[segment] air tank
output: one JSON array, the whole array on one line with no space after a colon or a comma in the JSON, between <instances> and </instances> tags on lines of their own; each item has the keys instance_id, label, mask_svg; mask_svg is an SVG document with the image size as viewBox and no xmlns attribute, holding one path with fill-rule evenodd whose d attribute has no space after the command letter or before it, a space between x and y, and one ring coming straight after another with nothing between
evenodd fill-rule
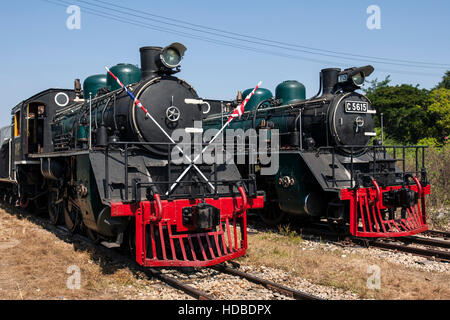
<instances>
[{"instance_id":1,"label":"air tank","mask_svg":"<svg viewBox=\"0 0 450 320\"><path fill-rule=\"evenodd\" d=\"M297 81L293 80L288 80L281 83L276 87L275 94L276 99L281 100L281 104L284 105L289 104L306 99L306 91L305 86L301 83Z\"/></svg>"},{"instance_id":2,"label":"air tank","mask_svg":"<svg viewBox=\"0 0 450 320\"><path fill-rule=\"evenodd\" d=\"M121 82L125 85L127 85L139 82L141 79L141 70L134 65L130 64L120 63L110 68L110 71L119 78ZM119 85L113 77L108 73L107 76L107 84L108 88L112 91L120 89Z\"/></svg>"},{"instance_id":3,"label":"air tank","mask_svg":"<svg viewBox=\"0 0 450 320\"><path fill-rule=\"evenodd\" d=\"M260 102L272 98L273 96L272 92L270 90L263 88L258 88L250 99L245 107L245 111L250 111L256 108ZM244 98L249 94L252 92L253 88L250 88L244 91L243 90L242 97Z\"/></svg>"},{"instance_id":4,"label":"air tank","mask_svg":"<svg viewBox=\"0 0 450 320\"><path fill-rule=\"evenodd\" d=\"M100 88L102 88L106 87L106 75L102 74L96 74L98 75L94 75L90 76L84 80L83 87L84 97L85 99L89 99L89 94L92 93L92 97L96 97L95 96Z\"/></svg>"},{"instance_id":5,"label":"air tank","mask_svg":"<svg viewBox=\"0 0 450 320\"><path fill-rule=\"evenodd\" d=\"M271 91L265 88L258 88L250 99L247 103L244 110L245 112L254 110L260 103L266 100L273 98L273 95ZM246 116L245 120L239 121L235 121L231 122L229 128L232 129L241 129L246 130L253 127L253 125L257 126L260 124L260 120L258 120L253 123L253 117L247 118ZM243 91L242 96L245 99L247 95L251 93L254 88L250 88ZM222 122L218 121L214 126L219 124Z\"/></svg>"}]
</instances>

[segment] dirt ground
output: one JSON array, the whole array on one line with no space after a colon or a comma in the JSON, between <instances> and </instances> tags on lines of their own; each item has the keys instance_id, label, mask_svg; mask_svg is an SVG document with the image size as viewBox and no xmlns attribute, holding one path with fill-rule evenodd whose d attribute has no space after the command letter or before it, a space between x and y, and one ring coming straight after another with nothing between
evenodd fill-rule
<instances>
[{"instance_id":1,"label":"dirt ground","mask_svg":"<svg viewBox=\"0 0 450 320\"><path fill-rule=\"evenodd\" d=\"M61 300L70 299L187 299L186 295L155 280L150 281L131 267L110 260L75 243L68 243L54 233L46 230L41 226L17 214L11 215L0 208L0 299L57 299ZM79 273L79 281L76 279Z\"/></svg>"}]
</instances>

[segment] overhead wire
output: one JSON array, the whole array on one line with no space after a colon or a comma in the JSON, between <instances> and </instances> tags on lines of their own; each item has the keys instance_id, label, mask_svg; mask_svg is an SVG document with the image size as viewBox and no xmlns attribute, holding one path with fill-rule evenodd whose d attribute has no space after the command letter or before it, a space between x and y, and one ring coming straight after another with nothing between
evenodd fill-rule
<instances>
[{"instance_id":1,"label":"overhead wire","mask_svg":"<svg viewBox=\"0 0 450 320\"><path fill-rule=\"evenodd\" d=\"M395 62L403 62L403 64L399 64L397 65L410 66L407 64L411 64L411 67L422 67L427 68L427 66L420 66L423 65L435 66L437 68L450 67L450 64L446 63L425 62L402 59L396 59L372 56L321 49L295 44L266 39L246 34L237 33L188 22L181 20L154 14L144 11L126 7L105 1L99 0L95 0L95 2L105 4L109 6L126 10L126 11L115 10L111 8L103 6L84 0L76 0L79 2L109 10L112 10L123 14L134 15L129 12L135 12L146 15L148 17L156 17L163 20L153 19L151 20L164 24L182 28L186 28L193 31L206 33L221 37L225 37L239 41L249 42L249 39L254 39L260 42L251 42L256 44L270 46L283 49L307 53L348 59L351 57L361 58L361 60L365 60L369 59L374 60L384 60L386 64L388 61ZM296 50L292 48L299 48L311 50L319 52L314 52L303 50ZM226 36L225 34L236 36L240 38ZM209 32L201 29L211 30L216 32ZM179 23L175 24L167 21L173 21ZM184 24L188 26L193 26L194 28L181 25L180 24ZM335 55L323 54L325 53L332 53ZM143 18L145 17L139 16L137 16Z\"/></svg>"},{"instance_id":2,"label":"overhead wire","mask_svg":"<svg viewBox=\"0 0 450 320\"><path fill-rule=\"evenodd\" d=\"M230 42L193 34L182 31L143 22L131 21L127 18L123 16L83 6L79 6L85 12L92 15L103 17L103 18L153 30L164 32L202 41L254 52L259 53L274 55L278 57L283 57L293 59L304 60L317 63L326 64L332 64L338 66L344 66L345 64L341 61L338 62L334 61L325 60L308 57L289 54L282 52L269 51L265 49L252 47L245 45ZM427 76L438 76L439 74L428 73L405 70L392 70L390 69L385 72L422 75ZM62 0L41 0L55 5L64 6L72 5L73 4ZM117 12L120 14L124 14L131 15L137 18L145 19L145 17L140 16L127 13ZM377 70L381 71L386 70L378 67ZM85 2L87 1L79 0L81 2ZM343 57L335 57L340 59Z\"/></svg>"}]
</instances>

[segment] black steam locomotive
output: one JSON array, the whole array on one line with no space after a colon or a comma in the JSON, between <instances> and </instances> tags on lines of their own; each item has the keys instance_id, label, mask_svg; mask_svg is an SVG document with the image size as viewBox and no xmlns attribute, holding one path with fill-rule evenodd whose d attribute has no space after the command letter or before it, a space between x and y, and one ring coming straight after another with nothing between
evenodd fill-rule
<instances>
[{"instance_id":1,"label":"black steam locomotive","mask_svg":"<svg viewBox=\"0 0 450 320\"><path fill-rule=\"evenodd\" d=\"M141 68L128 64L119 64L110 69L148 110L155 122L146 115L109 74L94 75L85 80L82 91L80 82L76 79L74 90L48 89L25 100L12 109L12 126L2 130L0 193L0 199L25 208L31 205L37 210L47 210L52 223L64 223L71 232L85 230L91 238L109 247L129 246L135 254L137 262L145 266L208 266L241 256L245 253L247 246L246 213L248 208L260 208L263 204L263 196L257 193L254 174L243 178L234 164L214 165L195 163L182 180L176 180L190 163L174 164L174 145L179 142L171 139L172 133L179 129L189 135L200 130L194 123L202 119L204 105L195 103L199 98L194 88L185 81L173 75L180 70L180 63L186 49L180 42L166 47L141 47ZM189 147L182 149L189 160Z\"/></svg>"},{"instance_id":2,"label":"black steam locomotive","mask_svg":"<svg viewBox=\"0 0 450 320\"><path fill-rule=\"evenodd\" d=\"M262 170L265 166L259 161L256 173L259 186L266 192L267 198L265 209L260 211L261 218L268 224L277 224L288 214L314 221L325 219L333 230L349 230L354 236L369 237L389 237L410 235L427 230L426 217L425 195L430 193L425 166L425 146L385 146L376 138L374 117L376 113L367 97L356 91L374 70L371 65L359 68L340 69L334 68L322 69L319 93L306 100L304 85L296 81L285 81L277 86L275 96L267 89L259 88L250 100L242 117L231 124L232 128L265 132L257 138L266 140L269 145L278 141L280 148L271 152L279 156L279 168L275 174L263 175ZM227 109L222 109L204 119L204 127L220 127L223 118L228 116ZM409 152L415 154L415 163L409 168L404 155ZM248 89L234 101L227 101L232 106L236 104L252 89Z\"/></svg>"}]
</instances>

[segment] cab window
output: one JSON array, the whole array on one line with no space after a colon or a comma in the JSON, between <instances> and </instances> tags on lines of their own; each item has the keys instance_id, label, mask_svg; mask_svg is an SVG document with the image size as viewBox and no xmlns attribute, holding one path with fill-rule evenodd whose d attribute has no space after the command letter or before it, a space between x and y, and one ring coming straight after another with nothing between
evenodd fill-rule
<instances>
[{"instance_id":1,"label":"cab window","mask_svg":"<svg viewBox=\"0 0 450 320\"><path fill-rule=\"evenodd\" d=\"M14 135L15 137L19 137L20 136L21 122L21 112L19 111L15 113L15 126Z\"/></svg>"}]
</instances>

